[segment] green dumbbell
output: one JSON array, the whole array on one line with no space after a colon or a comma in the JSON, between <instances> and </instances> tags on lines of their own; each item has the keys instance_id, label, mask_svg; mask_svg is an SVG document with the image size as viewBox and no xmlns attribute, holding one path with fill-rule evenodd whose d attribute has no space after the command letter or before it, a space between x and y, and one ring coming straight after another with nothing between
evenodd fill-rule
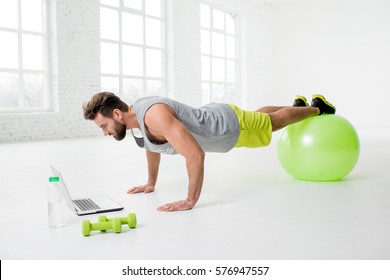
<instances>
[{"instance_id":1,"label":"green dumbbell","mask_svg":"<svg viewBox=\"0 0 390 280\"><path fill-rule=\"evenodd\" d=\"M120 233L122 225L120 220L119 218L115 218L110 221L106 222L90 223L90 221L85 219L82 223L82 234L85 236L89 236L91 231L100 230L106 230L111 229L116 233Z\"/></svg>"},{"instance_id":2,"label":"green dumbbell","mask_svg":"<svg viewBox=\"0 0 390 280\"><path fill-rule=\"evenodd\" d=\"M125 224L127 224L129 228L136 228L137 224L136 216L135 213L130 213L125 217L118 217L118 219L120 219L122 225ZM110 219L105 216L99 216L98 221L101 222L109 222L113 220L114 219Z\"/></svg>"}]
</instances>

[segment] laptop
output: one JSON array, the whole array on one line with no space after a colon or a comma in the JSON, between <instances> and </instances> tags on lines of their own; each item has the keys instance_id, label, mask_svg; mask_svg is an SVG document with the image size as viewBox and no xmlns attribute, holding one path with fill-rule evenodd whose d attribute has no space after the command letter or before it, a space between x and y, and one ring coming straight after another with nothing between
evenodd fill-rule
<instances>
[{"instance_id":1,"label":"laptop","mask_svg":"<svg viewBox=\"0 0 390 280\"><path fill-rule=\"evenodd\" d=\"M119 204L109 197L105 195L96 196L77 199L72 199L67 188L64 180L61 174L57 169L50 165L54 177L59 177L60 181L61 192L64 199L67 204L73 212L80 216L84 215L100 213L106 212L119 211L125 208Z\"/></svg>"}]
</instances>

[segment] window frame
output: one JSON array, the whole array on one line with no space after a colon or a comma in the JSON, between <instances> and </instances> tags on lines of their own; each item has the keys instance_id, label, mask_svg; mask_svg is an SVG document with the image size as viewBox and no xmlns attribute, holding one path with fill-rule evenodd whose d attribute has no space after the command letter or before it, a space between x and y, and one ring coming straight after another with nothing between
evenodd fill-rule
<instances>
[{"instance_id":1,"label":"window frame","mask_svg":"<svg viewBox=\"0 0 390 280\"><path fill-rule=\"evenodd\" d=\"M234 95L234 100L230 100L233 102L239 102L241 90L241 71L240 44L241 40L239 32L240 28L239 27L240 22L238 13L221 6L208 1L200 1L199 5L201 14L202 5L207 6L210 10L210 15L209 19L210 23L208 28L202 26L202 22L200 22L200 27L201 39L202 41L202 31L208 31L210 36L209 37L210 46L208 54L203 53L201 48L200 54L201 62L201 72L203 72L203 58L209 58L209 69L208 67L209 76L207 80L203 79L203 73L201 73L201 82L202 104L222 101L218 99L213 98L213 85L218 85L223 86L223 96L226 96L227 92L228 86L232 86L235 88ZM224 69L224 82L213 80L213 58L218 59L223 59L225 64ZM212 39L213 33L222 34L224 37L224 56L213 55L213 41ZM224 14L224 30L218 29L213 27L213 10L216 10ZM228 36L233 37L235 41L234 59L227 56L227 40ZM226 29L226 14L232 15L235 23L234 34L228 33ZM229 81L227 73L227 61L233 62L235 66L234 82ZM206 93L203 86L208 83L207 91Z\"/></svg>"},{"instance_id":2,"label":"window frame","mask_svg":"<svg viewBox=\"0 0 390 280\"><path fill-rule=\"evenodd\" d=\"M18 87L18 107L0 107L0 115L12 115L25 114L44 113L52 111L53 107L51 101L52 99L50 93L50 54L49 50L50 44L49 31L50 33L49 18L50 1L46 0L41 0L42 6L42 32L26 30L22 28L22 0L17 0L17 28L3 27L0 26L0 31L15 33L17 34L18 48L18 66L16 69L4 68L0 68L0 73L12 73L17 74L19 78ZM24 93L24 74L41 74L44 78L44 86L45 95L42 100L45 105L38 107L23 107L21 103ZM43 43L42 57L43 61L42 70L31 70L23 68L23 41L22 39L23 35L29 35L38 36L42 39Z\"/></svg>"},{"instance_id":3,"label":"window frame","mask_svg":"<svg viewBox=\"0 0 390 280\"><path fill-rule=\"evenodd\" d=\"M167 18L166 11L166 0L161 0L161 17L146 14L146 7L145 0L141 0L142 4L142 10L133 9L124 6L124 0L119 0L119 5L118 7L105 4L100 1L99 12L100 12L102 8L110 9L118 12L118 40L109 39L105 39L100 36L99 38L100 42L100 51L102 47L102 43L109 43L118 45L119 49L118 74L103 73L100 69L100 89L105 90L107 89L102 87L102 78L117 78L119 83L118 86L118 92L113 92L121 98L124 98L124 88L123 83L124 79L135 79L142 80L142 92L141 96L148 96L147 91L148 93L147 85L149 81L157 81L161 83L161 96L167 96L167 73L166 64L167 58L166 35L166 22ZM142 33L143 37L142 44L135 43L131 43L123 41L122 25L123 13L128 13L142 17L142 24L143 28ZM143 66L142 76L123 74L123 46L135 47L142 48L143 58L142 62ZM146 20L149 19L159 20L161 23L161 47L155 47L146 44ZM161 77L148 76L146 67L147 59L146 54L148 50L156 50L161 52Z\"/></svg>"}]
</instances>

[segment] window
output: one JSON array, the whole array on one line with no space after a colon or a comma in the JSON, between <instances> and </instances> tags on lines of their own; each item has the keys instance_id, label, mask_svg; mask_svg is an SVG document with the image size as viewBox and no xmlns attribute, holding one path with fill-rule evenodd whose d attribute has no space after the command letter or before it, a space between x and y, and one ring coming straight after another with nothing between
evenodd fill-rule
<instances>
[{"instance_id":1,"label":"window","mask_svg":"<svg viewBox=\"0 0 390 280\"><path fill-rule=\"evenodd\" d=\"M200 4L201 42L202 102L205 103L222 101L225 102L236 102L238 98L238 67L237 48L238 44L237 29L237 20L235 14L216 9L207 4Z\"/></svg>"},{"instance_id":2,"label":"window","mask_svg":"<svg viewBox=\"0 0 390 280\"><path fill-rule=\"evenodd\" d=\"M45 20L46 16L46 0L0 0L0 108L0 112L4 113L13 112L20 112L41 111L48 108L48 82L46 46L47 41Z\"/></svg>"},{"instance_id":3,"label":"window","mask_svg":"<svg viewBox=\"0 0 390 280\"><path fill-rule=\"evenodd\" d=\"M126 102L131 103L141 96L156 95L165 95L165 78L164 61L165 57L164 40L164 5L163 0L101 0L100 14L101 18L100 22L101 50L101 86L102 90L111 91L119 95Z\"/></svg>"}]
</instances>

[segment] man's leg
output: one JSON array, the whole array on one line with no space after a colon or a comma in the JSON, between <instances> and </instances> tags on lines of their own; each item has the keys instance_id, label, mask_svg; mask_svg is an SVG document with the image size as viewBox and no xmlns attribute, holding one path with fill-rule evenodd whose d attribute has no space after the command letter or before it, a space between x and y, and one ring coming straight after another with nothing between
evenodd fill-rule
<instances>
[{"instance_id":1,"label":"man's leg","mask_svg":"<svg viewBox=\"0 0 390 280\"><path fill-rule=\"evenodd\" d=\"M272 130L276 131L290 124L298 122L310 117L322 114L335 114L336 109L333 105L326 100L324 96L315 93L312 97L312 102L310 107L305 97L297 95L294 101L293 107L270 106L262 107L255 112L261 112L266 113L270 116L272 125Z\"/></svg>"},{"instance_id":2,"label":"man's leg","mask_svg":"<svg viewBox=\"0 0 390 280\"><path fill-rule=\"evenodd\" d=\"M268 113L270 117L272 125L272 131L276 131L283 128L288 125L294 123L298 122L310 117L320 115L320 109L316 107L308 107L282 107L281 109Z\"/></svg>"},{"instance_id":3,"label":"man's leg","mask_svg":"<svg viewBox=\"0 0 390 280\"><path fill-rule=\"evenodd\" d=\"M255 111L257 112L268 113L268 114L279 110L284 108L287 106L266 106L261 108L257 110Z\"/></svg>"}]
</instances>

